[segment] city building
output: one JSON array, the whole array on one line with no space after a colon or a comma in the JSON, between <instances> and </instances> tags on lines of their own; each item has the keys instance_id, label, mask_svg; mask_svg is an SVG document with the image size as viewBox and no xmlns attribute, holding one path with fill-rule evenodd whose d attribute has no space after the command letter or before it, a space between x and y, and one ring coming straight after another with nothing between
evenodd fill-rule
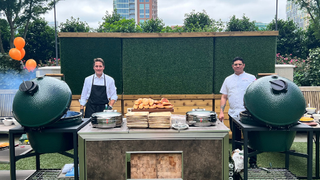
<instances>
[{"instance_id":1,"label":"city building","mask_svg":"<svg viewBox=\"0 0 320 180\"><path fill-rule=\"evenodd\" d=\"M292 20L296 23L298 27L305 29L309 26L309 15L305 10L301 10L299 5L298 5L291 1L287 1L286 8L286 13L287 19Z\"/></svg>"},{"instance_id":2,"label":"city building","mask_svg":"<svg viewBox=\"0 0 320 180\"><path fill-rule=\"evenodd\" d=\"M157 4L157 0L113 0L113 9L117 9L117 13L118 13L123 17L127 19L135 19L135 23L143 22L149 19L155 19L158 17Z\"/></svg>"}]
</instances>

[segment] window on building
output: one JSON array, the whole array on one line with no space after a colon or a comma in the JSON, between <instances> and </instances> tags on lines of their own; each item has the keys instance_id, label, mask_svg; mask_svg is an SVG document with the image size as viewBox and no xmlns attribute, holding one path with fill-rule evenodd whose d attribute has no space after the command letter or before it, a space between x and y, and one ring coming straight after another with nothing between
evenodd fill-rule
<instances>
[{"instance_id":1,"label":"window on building","mask_svg":"<svg viewBox=\"0 0 320 180\"><path fill-rule=\"evenodd\" d=\"M149 0L145 0L145 2L149 2Z\"/></svg>"},{"instance_id":2,"label":"window on building","mask_svg":"<svg viewBox=\"0 0 320 180\"><path fill-rule=\"evenodd\" d=\"M139 0L139 2L144 2L144 0Z\"/></svg>"},{"instance_id":3,"label":"window on building","mask_svg":"<svg viewBox=\"0 0 320 180\"><path fill-rule=\"evenodd\" d=\"M138 21L141 23L142 23L145 21L143 20Z\"/></svg>"},{"instance_id":4,"label":"window on building","mask_svg":"<svg viewBox=\"0 0 320 180\"><path fill-rule=\"evenodd\" d=\"M145 8L148 9L149 9L149 4L145 4Z\"/></svg>"},{"instance_id":5,"label":"window on building","mask_svg":"<svg viewBox=\"0 0 320 180\"><path fill-rule=\"evenodd\" d=\"M131 9L129 10L130 14L134 14L135 12L136 11Z\"/></svg>"},{"instance_id":6,"label":"window on building","mask_svg":"<svg viewBox=\"0 0 320 180\"><path fill-rule=\"evenodd\" d=\"M144 14L144 10L142 9L140 9L139 13L142 14Z\"/></svg>"},{"instance_id":7,"label":"window on building","mask_svg":"<svg viewBox=\"0 0 320 180\"><path fill-rule=\"evenodd\" d=\"M117 12L120 14L129 13L129 10L127 9L117 9Z\"/></svg>"},{"instance_id":8,"label":"window on building","mask_svg":"<svg viewBox=\"0 0 320 180\"><path fill-rule=\"evenodd\" d=\"M135 19L135 15L129 15L129 19Z\"/></svg>"},{"instance_id":9,"label":"window on building","mask_svg":"<svg viewBox=\"0 0 320 180\"><path fill-rule=\"evenodd\" d=\"M135 5L133 4L131 4L129 5L130 9L135 9Z\"/></svg>"},{"instance_id":10,"label":"window on building","mask_svg":"<svg viewBox=\"0 0 320 180\"><path fill-rule=\"evenodd\" d=\"M144 4L140 4L140 9L144 9Z\"/></svg>"},{"instance_id":11,"label":"window on building","mask_svg":"<svg viewBox=\"0 0 320 180\"><path fill-rule=\"evenodd\" d=\"M129 7L128 4L117 4L117 9L122 8L128 8Z\"/></svg>"},{"instance_id":12,"label":"window on building","mask_svg":"<svg viewBox=\"0 0 320 180\"><path fill-rule=\"evenodd\" d=\"M118 3L128 3L128 0L118 0Z\"/></svg>"},{"instance_id":13,"label":"window on building","mask_svg":"<svg viewBox=\"0 0 320 180\"><path fill-rule=\"evenodd\" d=\"M146 14L146 18L149 18L149 14Z\"/></svg>"},{"instance_id":14,"label":"window on building","mask_svg":"<svg viewBox=\"0 0 320 180\"><path fill-rule=\"evenodd\" d=\"M141 14L140 12L140 18L144 18L144 14Z\"/></svg>"},{"instance_id":15,"label":"window on building","mask_svg":"<svg viewBox=\"0 0 320 180\"><path fill-rule=\"evenodd\" d=\"M135 0L131 0L128 2L133 3L135 2Z\"/></svg>"},{"instance_id":16,"label":"window on building","mask_svg":"<svg viewBox=\"0 0 320 180\"><path fill-rule=\"evenodd\" d=\"M149 14L149 9L146 9L146 14Z\"/></svg>"}]
</instances>

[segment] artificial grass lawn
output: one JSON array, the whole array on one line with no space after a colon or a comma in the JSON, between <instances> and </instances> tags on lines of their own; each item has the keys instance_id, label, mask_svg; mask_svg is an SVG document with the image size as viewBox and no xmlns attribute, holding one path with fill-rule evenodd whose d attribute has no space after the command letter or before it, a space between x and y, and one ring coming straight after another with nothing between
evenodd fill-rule
<instances>
[{"instance_id":1,"label":"artificial grass lawn","mask_svg":"<svg viewBox=\"0 0 320 180\"><path fill-rule=\"evenodd\" d=\"M73 159L65 156L58 153L50 153L48 154L44 154L40 156L41 169L61 169L64 165L69 163L73 163ZM264 153L258 154L257 165L260 167L270 168L270 162L273 168L285 168L285 154L281 153L273 152L266 152ZM305 158L293 156L290 155L289 168L290 171L297 176L306 176L307 166L307 159ZM16 162L16 170L35 170L36 168L35 157L25 158L20 160ZM307 152L307 142L294 142L290 150L295 150L296 152L305 153ZM0 164L0 170L10 170L10 164ZM315 146L313 146L313 175L315 175ZM73 150L70 150L69 153L73 153ZM231 150L231 143L230 148Z\"/></svg>"}]
</instances>

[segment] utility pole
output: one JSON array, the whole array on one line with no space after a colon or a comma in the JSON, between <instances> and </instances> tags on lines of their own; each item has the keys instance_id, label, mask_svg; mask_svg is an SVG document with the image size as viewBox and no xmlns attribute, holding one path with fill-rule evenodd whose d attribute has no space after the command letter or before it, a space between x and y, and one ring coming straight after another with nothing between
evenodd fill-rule
<instances>
[{"instance_id":1,"label":"utility pole","mask_svg":"<svg viewBox=\"0 0 320 180\"><path fill-rule=\"evenodd\" d=\"M56 22L56 1L54 0L54 17L55 31L55 43L56 57L56 66L58 66L58 54L57 39L57 29L56 25L57 27Z\"/></svg>"}]
</instances>

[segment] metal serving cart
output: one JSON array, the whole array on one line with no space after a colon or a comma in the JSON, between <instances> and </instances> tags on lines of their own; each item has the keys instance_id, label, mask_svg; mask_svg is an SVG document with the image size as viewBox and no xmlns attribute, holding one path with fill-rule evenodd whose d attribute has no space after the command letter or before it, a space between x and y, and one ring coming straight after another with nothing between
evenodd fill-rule
<instances>
[{"instance_id":1,"label":"metal serving cart","mask_svg":"<svg viewBox=\"0 0 320 180\"><path fill-rule=\"evenodd\" d=\"M16 179L16 161L17 161L23 158L29 157L36 156L36 171L34 174L41 170L40 167L40 155L45 153L37 153L35 152L17 156L15 155L14 146L14 137L16 134L20 134L25 133L25 128L20 126L15 127L9 130L9 134L10 154L10 173L11 179ZM73 155L69 153L65 152L58 152L61 154L74 159L74 172L78 172L78 167L77 165L79 161L78 160L78 131L88 124L91 120L88 118L83 118L81 124L75 126L59 128L49 129L43 129L42 132L53 133L72 133L73 137L73 141L74 153ZM78 179L79 177L78 173L75 173L74 179Z\"/></svg>"},{"instance_id":2,"label":"metal serving cart","mask_svg":"<svg viewBox=\"0 0 320 180\"><path fill-rule=\"evenodd\" d=\"M252 156L256 155L263 152L257 151L253 151L255 152L248 153L248 132L257 131L300 131L307 132L307 154L305 154L297 152L290 151L285 151L285 167L289 172L289 155L292 155L307 158L307 179L310 180L312 179L312 156L313 150L312 152L313 140L313 133L314 129L312 127L302 123L300 123L289 128L284 130L272 129L266 127L249 125L248 124L244 124L238 120L233 119L233 128L239 128L243 133L243 141L239 142L234 140L235 138L235 133L232 134L232 149L234 150L236 144L240 144L244 146L244 180L248 180L248 158Z\"/></svg>"}]
</instances>

